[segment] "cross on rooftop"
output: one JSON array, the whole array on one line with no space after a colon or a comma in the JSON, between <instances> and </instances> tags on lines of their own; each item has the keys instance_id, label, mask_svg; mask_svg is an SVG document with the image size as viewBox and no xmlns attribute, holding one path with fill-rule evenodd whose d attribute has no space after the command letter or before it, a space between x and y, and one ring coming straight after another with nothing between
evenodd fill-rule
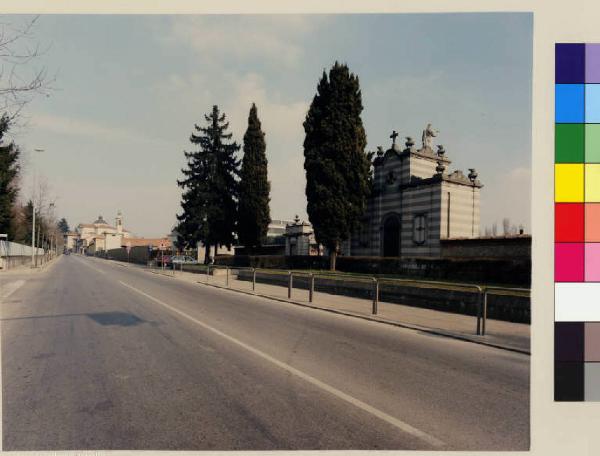
<instances>
[{"instance_id":1,"label":"cross on rooftop","mask_svg":"<svg viewBox=\"0 0 600 456\"><path fill-rule=\"evenodd\" d=\"M396 139L399 135L394 129L392 133L390 136L390 137L393 141L393 144L395 144Z\"/></svg>"}]
</instances>

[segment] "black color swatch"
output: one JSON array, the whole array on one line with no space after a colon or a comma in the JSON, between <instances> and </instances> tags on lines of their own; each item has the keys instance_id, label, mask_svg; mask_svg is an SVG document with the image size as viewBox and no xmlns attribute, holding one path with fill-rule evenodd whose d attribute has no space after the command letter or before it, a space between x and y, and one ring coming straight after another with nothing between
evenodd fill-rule
<instances>
[{"instance_id":1,"label":"black color swatch","mask_svg":"<svg viewBox=\"0 0 600 456\"><path fill-rule=\"evenodd\" d=\"M555 376L554 401L584 401L584 363L580 362L555 362Z\"/></svg>"}]
</instances>

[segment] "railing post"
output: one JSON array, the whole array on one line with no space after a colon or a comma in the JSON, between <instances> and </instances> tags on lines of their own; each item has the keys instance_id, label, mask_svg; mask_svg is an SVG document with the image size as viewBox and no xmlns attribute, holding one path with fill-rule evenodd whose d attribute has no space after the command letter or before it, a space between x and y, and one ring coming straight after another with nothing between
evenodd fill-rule
<instances>
[{"instance_id":1,"label":"railing post","mask_svg":"<svg viewBox=\"0 0 600 456\"><path fill-rule=\"evenodd\" d=\"M229 266L226 266L226 287L229 287L229 275L230 273Z\"/></svg>"},{"instance_id":2,"label":"railing post","mask_svg":"<svg viewBox=\"0 0 600 456\"><path fill-rule=\"evenodd\" d=\"M293 280L293 273L290 271L288 271L289 278L288 281L288 299L291 299L292 294Z\"/></svg>"},{"instance_id":3,"label":"railing post","mask_svg":"<svg viewBox=\"0 0 600 456\"><path fill-rule=\"evenodd\" d=\"M482 326L482 332L481 330L482 335L486 335L486 329L487 311L487 307L488 293L486 288L483 295L483 297Z\"/></svg>"},{"instance_id":4,"label":"railing post","mask_svg":"<svg viewBox=\"0 0 600 456\"><path fill-rule=\"evenodd\" d=\"M379 291L379 283L377 278L373 276L373 292L372 311L372 315L376 315L378 311Z\"/></svg>"},{"instance_id":5,"label":"railing post","mask_svg":"<svg viewBox=\"0 0 600 456\"><path fill-rule=\"evenodd\" d=\"M478 291L479 291L478 296L478 301L477 318L476 331L476 335L481 335L481 321L482 317L483 295L481 287L477 287Z\"/></svg>"},{"instance_id":6,"label":"railing post","mask_svg":"<svg viewBox=\"0 0 600 456\"><path fill-rule=\"evenodd\" d=\"M256 268L252 268L252 290L255 291L256 283Z\"/></svg>"},{"instance_id":7,"label":"railing post","mask_svg":"<svg viewBox=\"0 0 600 456\"><path fill-rule=\"evenodd\" d=\"M311 303L313 302L314 294L314 282L315 280L314 273L310 273L309 295L309 302Z\"/></svg>"}]
</instances>

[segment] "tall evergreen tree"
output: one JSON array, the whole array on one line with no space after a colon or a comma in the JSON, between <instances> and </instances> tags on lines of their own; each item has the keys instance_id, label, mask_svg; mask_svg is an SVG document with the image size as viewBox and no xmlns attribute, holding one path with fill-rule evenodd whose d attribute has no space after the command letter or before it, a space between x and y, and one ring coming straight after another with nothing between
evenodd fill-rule
<instances>
[{"instance_id":1,"label":"tall evergreen tree","mask_svg":"<svg viewBox=\"0 0 600 456\"><path fill-rule=\"evenodd\" d=\"M249 113L247 130L244 136L243 157L240 175L238 221L238 235L240 243L250 249L262 245L266 237L270 218L269 201L270 185L267 174L266 144L255 104L253 103Z\"/></svg>"},{"instance_id":2,"label":"tall evergreen tree","mask_svg":"<svg viewBox=\"0 0 600 456\"><path fill-rule=\"evenodd\" d=\"M185 179L178 181L178 185L184 189L181 204L183 211L178 217L179 243L194 247L199 240L207 247L205 261L209 260L210 247L220 245L229 247L233 244L237 213L239 161L235 156L240 147L235 141L231 142L232 134L227 132L229 124L224 113L220 113L219 108L215 104L210 114L204 116L207 124L204 128L195 124L195 132L191 133L190 142L199 146L199 150L185 153L188 163L188 168L182 170Z\"/></svg>"},{"instance_id":3,"label":"tall evergreen tree","mask_svg":"<svg viewBox=\"0 0 600 456\"><path fill-rule=\"evenodd\" d=\"M10 125L10 121L8 115L3 115L0 119L0 233L8 233L11 240L14 236L15 227L12 221L15 208L14 207L18 191L16 180L20 170L19 161L20 149L12 142L6 144L4 136L8 131Z\"/></svg>"},{"instance_id":4,"label":"tall evergreen tree","mask_svg":"<svg viewBox=\"0 0 600 456\"><path fill-rule=\"evenodd\" d=\"M305 134L304 149L306 180L307 211L314 228L317 241L327 247L330 253L330 268L335 271L336 259L341 243L349 238L350 234L356 227L359 218L364 212L371 185L371 162L364 150L366 145L366 136L361 117L363 107L358 77L351 73L347 65L336 62L327 75L324 70L304 123Z\"/></svg>"},{"instance_id":5,"label":"tall evergreen tree","mask_svg":"<svg viewBox=\"0 0 600 456\"><path fill-rule=\"evenodd\" d=\"M66 233L70 231L70 229L67 220L63 217L57 224L58 229L63 233Z\"/></svg>"}]
</instances>

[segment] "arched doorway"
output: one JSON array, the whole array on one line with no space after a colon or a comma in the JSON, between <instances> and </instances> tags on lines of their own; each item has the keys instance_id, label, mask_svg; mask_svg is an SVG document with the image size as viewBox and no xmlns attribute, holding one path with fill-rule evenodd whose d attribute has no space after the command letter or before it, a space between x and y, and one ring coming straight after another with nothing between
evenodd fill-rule
<instances>
[{"instance_id":1,"label":"arched doorway","mask_svg":"<svg viewBox=\"0 0 600 456\"><path fill-rule=\"evenodd\" d=\"M395 214L386 218L383 227L383 257L396 257L400 256L400 223L399 219Z\"/></svg>"}]
</instances>

